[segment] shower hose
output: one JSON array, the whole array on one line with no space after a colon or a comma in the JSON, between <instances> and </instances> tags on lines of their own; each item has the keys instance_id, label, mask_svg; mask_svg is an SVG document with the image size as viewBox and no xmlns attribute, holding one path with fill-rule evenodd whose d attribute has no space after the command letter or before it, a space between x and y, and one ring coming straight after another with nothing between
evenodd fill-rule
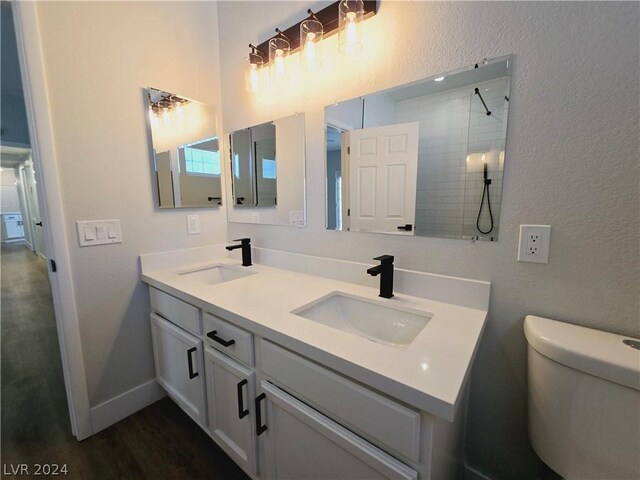
<instances>
[{"instance_id":1,"label":"shower hose","mask_svg":"<svg viewBox=\"0 0 640 480\"><path fill-rule=\"evenodd\" d=\"M494 222L492 213L490 197L489 190L489 186L492 180L487 178L487 165L485 162L484 167L484 185L481 203L479 209L477 217L476 227L479 232L483 234L488 234L493 230L494 226ZM481 215L485 202L485 196L490 219L490 228L484 232L480 226L480 219Z\"/></svg>"}]
</instances>

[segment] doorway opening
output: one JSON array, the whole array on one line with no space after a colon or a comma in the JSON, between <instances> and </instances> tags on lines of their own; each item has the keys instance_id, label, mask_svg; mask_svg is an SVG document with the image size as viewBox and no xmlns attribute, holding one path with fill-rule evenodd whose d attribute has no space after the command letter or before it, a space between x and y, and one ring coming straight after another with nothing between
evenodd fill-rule
<instances>
[{"instance_id":1,"label":"doorway opening","mask_svg":"<svg viewBox=\"0 0 640 480\"><path fill-rule=\"evenodd\" d=\"M12 3L4 0L0 3L1 39L0 92L1 96L0 171L0 226L1 230L0 251L0 292L1 389L2 457L5 462L20 462L19 453L46 438L56 438L60 435L74 437L67 399L65 379L48 264L46 224L41 215L44 208L42 190L38 183L43 177L34 160L38 156L33 152L24 93Z\"/></svg>"}]
</instances>

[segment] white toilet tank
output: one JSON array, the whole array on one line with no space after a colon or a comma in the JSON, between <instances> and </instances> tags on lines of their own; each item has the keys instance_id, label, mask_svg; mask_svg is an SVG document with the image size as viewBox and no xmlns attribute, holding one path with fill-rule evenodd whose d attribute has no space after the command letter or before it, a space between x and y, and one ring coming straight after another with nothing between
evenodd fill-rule
<instances>
[{"instance_id":1,"label":"white toilet tank","mask_svg":"<svg viewBox=\"0 0 640 480\"><path fill-rule=\"evenodd\" d=\"M622 343L627 337L533 316L527 316L523 325L528 343L529 434L534 450L546 464L566 479L640 479L640 351Z\"/></svg>"}]
</instances>

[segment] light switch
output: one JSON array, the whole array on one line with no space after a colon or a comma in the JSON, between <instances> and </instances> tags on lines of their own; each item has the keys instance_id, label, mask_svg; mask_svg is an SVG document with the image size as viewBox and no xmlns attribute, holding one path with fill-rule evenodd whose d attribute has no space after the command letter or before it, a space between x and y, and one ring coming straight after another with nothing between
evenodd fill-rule
<instances>
[{"instance_id":1,"label":"light switch","mask_svg":"<svg viewBox=\"0 0 640 480\"><path fill-rule=\"evenodd\" d=\"M85 221L76 221L79 242L81 247L87 246L107 244L118 243L122 243L122 237L120 227L120 220L115 219L111 220Z\"/></svg>"},{"instance_id":2,"label":"light switch","mask_svg":"<svg viewBox=\"0 0 640 480\"><path fill-rule=\"evenodd\" d=\"M94 226L90 226L86 225L88 226L84 226L84 239L88 241L95 240L96 238L96 230Z\"/></svg>"},{"instance_id":3,"label":"light switch","mask_svg":"<svg viewBox=\"0 0 640 480\"><path fill-rule=\"evenodd\" d=\"M97 236L97 240L103 240L107 238L107 229L106 225L102 224L98 224L96 227Z\"/></svg>"}]
</instances>

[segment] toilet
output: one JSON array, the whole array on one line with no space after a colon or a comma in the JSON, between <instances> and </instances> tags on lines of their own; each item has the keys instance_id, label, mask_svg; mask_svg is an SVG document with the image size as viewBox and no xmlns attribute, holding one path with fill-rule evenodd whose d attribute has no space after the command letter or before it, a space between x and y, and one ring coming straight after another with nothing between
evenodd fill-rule
<instances>
[{"instance_id":1,"label":"toilet","mask_svg":"<svg viewBox=\"0 0 640 480\"><path fill-rule=\"evenodd\" d=\"M640 351L624 343L623 340L637 340L618 335L534 316L526 316L524 329L528 344L528 413L530 441L538 456L552 469L566 479L640 479Z\"/></svg>"}]
</instances>

